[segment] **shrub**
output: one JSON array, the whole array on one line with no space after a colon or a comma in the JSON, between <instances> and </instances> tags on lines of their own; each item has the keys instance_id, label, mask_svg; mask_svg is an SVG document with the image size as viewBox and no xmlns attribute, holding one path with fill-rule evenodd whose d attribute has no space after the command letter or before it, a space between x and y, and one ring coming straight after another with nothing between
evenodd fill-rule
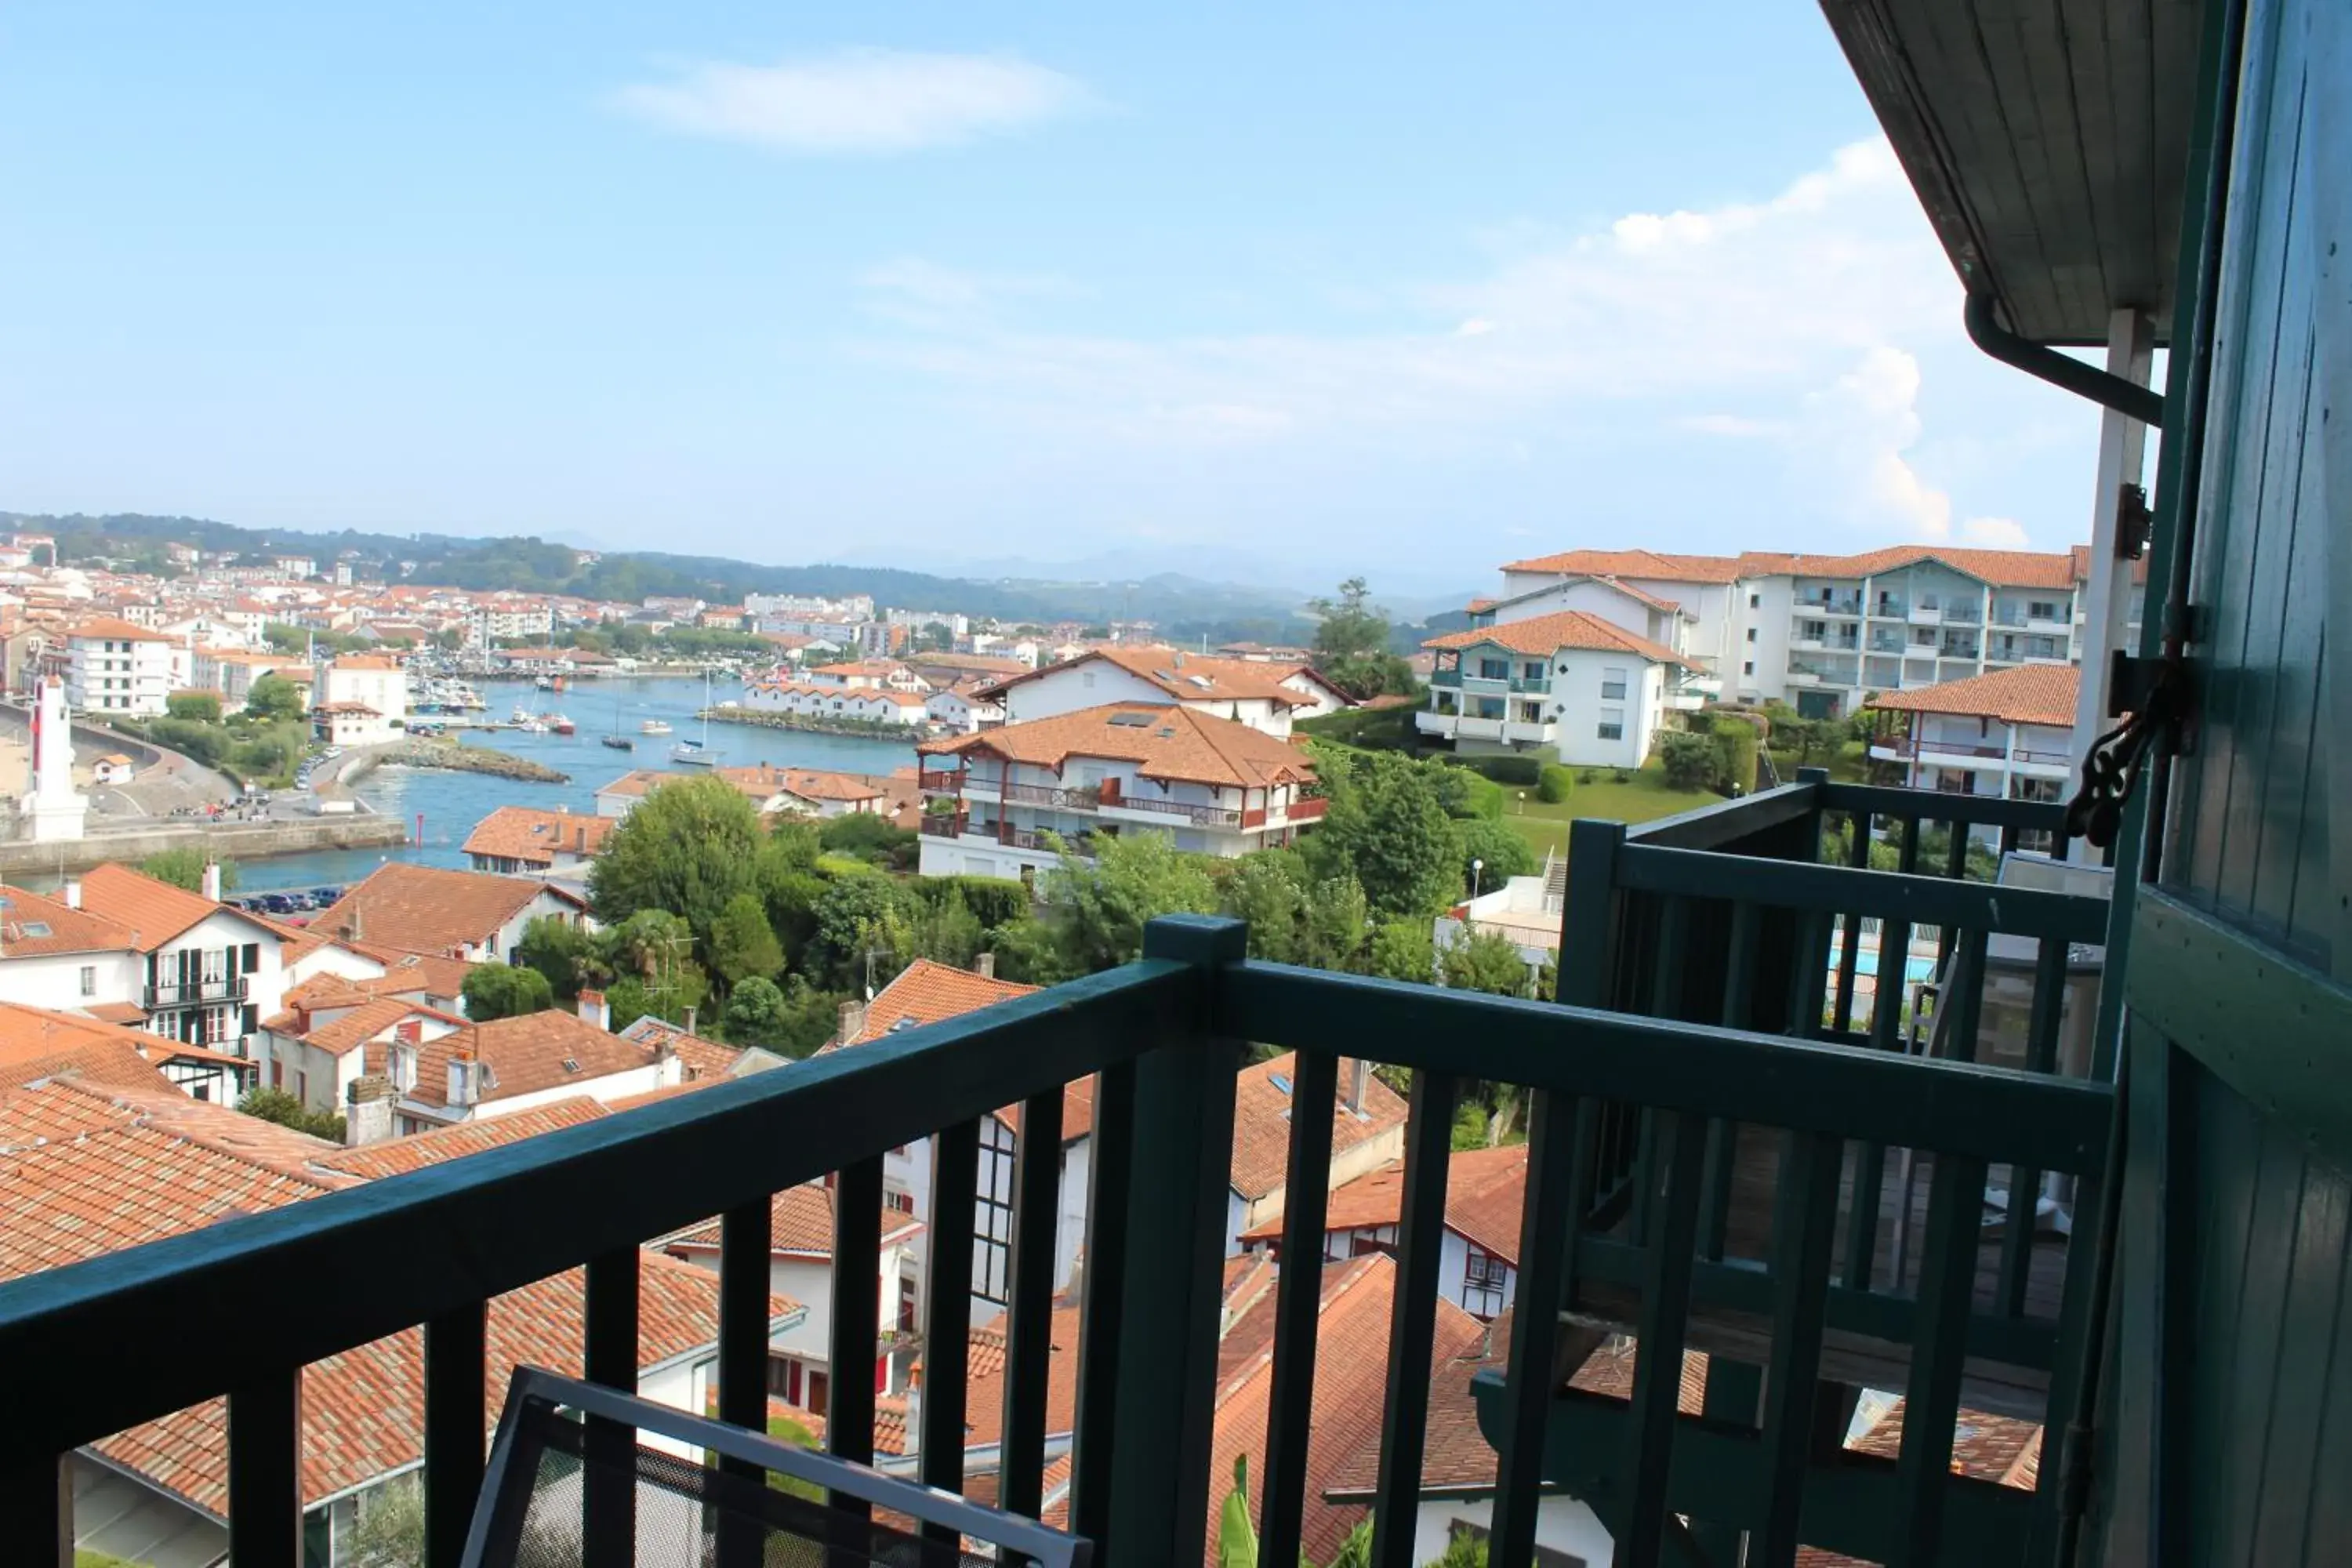
<instances>
[{"instance_id":1,"label":"shrub","mask_svg":"<svg viewBox=\"0 0 2352 1568\"><path fill-rule=\"evenodd\" d=\"M1713 736L1667 732L1659 736L1657 750L1665 781L1673 789L1697 790L1714 787L1721 775L1724 763L1723 752Z\"/></svg>"},{"instance_id":2,"label":"shrub","mask_svg":"<svg viewBox=\"0 0 2352 1568\"><path fill-rule=\"evenodd\" d=\"M1518 786L1538 785L1543 760L1539 756L1526 754L1466 755L1457 753L1452 760L1455 765L1467 769L1498 784Z\"/></svg>"},{"instance_id":3,"label":"shrub","mask_svg":"<svg viewBox=\"0 0 2352 1568\"><path fill-rule=\"evenodd\" d=\"M1539 769L1537 788L1538 797L1540 802L1550 805L1565 804L1570 797L1571 786L1571 773L1566 766L1549 763Z\"/></svg>"},{"instance_id":4,"label":"shrub","mask_svg":"<svg viewBox=\"0 0 2352 1568\"><path fill-rule=\"evenodd\" d=\"M910 885L917 896L933 906L945 901L950 893L960 896L964 906L978 919L982 927L992 930L1031 916L1034 900L1029 888L1016 879L963 875L919 879Z\"/></svg>"},{"instance_id":5,"label":"shrub","mask_svg":"<svg viewBox=\"0 0 2352 1568\"><path fill-rule=\"evenodd\" d=\"M1597 773L1594 769L1588 767L1579 771L1576 776L1576 784L1589 786L1597 781Z\"/></svg>"},{"instance_id":6,"label":"shrub","mask_svg":"<svg viewBox=\"0 0 2352 1568\"><path fill-rule=\"evenodd\" d=\"M1416 703L1401 703L1373 709L1351 708L1298 721L1294 727L1297 734L1334 741L1370 750L1412 750L1417 746Z\"/></svg>"},{"instance_id":7,"label":"shrub","mask_svg":"<svg viewBox=\"0 0 2352 1568\"><path fill-rule=\"evenodd\" d=\"M1711 739L1718 749L1721 760L1720 785L1728 792L1742 795L1753 793L1757 784L1759 741L1757 727L1739 717L1727 714L1716 726Z\"/></svg>"},{"instance_id":8,"label":"shrub","mask_svg":"<svg viewBox=\"0 0 2352 1568\"><path fill-rule=\"evenodd\" d=\"M468 970L461 991L467 1018L479 1022L525 1015L553 1007L553 990L546 975L533 968L509 964L482 963Z\"/></svg>"},{"instance_id":9,"label":"shrub","mask_svg":"<svg viewBox=\"0 0 2352 1568\"><path fill-rule=\"evenodd\" d=\"M309 1111L293 1093L281 1089L263 1087L248 1090L238 1102L236 1109L243 1113L334 1142L341 1143L345 1135L345 1119L337 1113Z\"/></svg>"},{"instance_id":10,"label":"shrub","mask_svg":"<svg viewBox=\"0 0 2352 1568\"><path fill-rule=\"evenodd\" d=\"M1623 784L1630 782L1630 775L1623 768L1612 769L1611 782L1617 784Z\"/></svg>"}]
</instances>

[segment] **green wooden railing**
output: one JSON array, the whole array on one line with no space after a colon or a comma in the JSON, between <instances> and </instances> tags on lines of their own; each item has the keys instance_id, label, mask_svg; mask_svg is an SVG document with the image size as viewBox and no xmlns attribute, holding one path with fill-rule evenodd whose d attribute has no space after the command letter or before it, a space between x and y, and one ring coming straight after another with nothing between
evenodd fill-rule
<instances>
[{"instance_id":1,"label":"green wooden railing","mask_svg":"<svg viewBox=\"0 0 2352 1568\"><path fill-rule=\"evenodd\" d=\"M482 1469L486 1300L584 1263L586 1375L625 1388L635 1384L639 1242L721 1213L719 1416L755 1426L765 1413L769 1194L838 1172L833 1313L836 1368L870 1355L883 1152L936 1136L924 1321L928 1370L919 1430L920 1479L962 1488L971 1227L939 1219L972 1211L981 1116L1020 1103L1001 1498L1034 1513L1044 1457L1062 1087L1097 1078L1070 1518L1117 1568L1192 1568L1202 1562L1217 1365L1235 1076L1251 1040L1296 1049L1298 1103L1332 1098L1342 1055L1413 1071L1372 1554L1377 1568L1410 1568L1424 1454L1453 1110L1465 1083L1526 1085L1534 1103L1510 1381L1480 1391L1501 1462L1493 1561L1530 1562L1543 1483L1573 1479L1611 1522L1626 1564L1680 1561L1693 1521L1749 1531L1748 1563L1787 1568L1801 1541L1894 1564L2011 1561L2057 1510L2055 1477L2030 1498L1948 1472L1964 1362L2038 1353L2070 1378L2077 1345L1969 1310L1976 1218L1988 1169L2006 1162L2099 1181L2113 1092L2099 1086L1766 1034L1246 962L1243 926L1185 917L1153 922L1140 962L978 1013L445 1164L0 1285L0 1352L11 1419L0 1426L0 1561L45 1563L56 1551L64 1458L110 1433L213 1397L227 1396L230 1546L237 1568L292 1568L299 1562L299 1411L302 1365L423 1323L428 1564L448 1568ZM1918 1290L1900 1300L1842 1286L1832 1274L1841 1155L1861 1143L1917 1149L1933 1165ZM1260 1524L1263 1560L1296 1563L1306 1484L1320 1271L1280 1272ZM1895 1463L1832 1461L1817 1437L1824 1352L1851 1329L1908 1346L1910 1415ZM1559 1397L1548 1327L1590 1279L1630 1289L1641 1348L1631 1403ZM1691 1324L1723 1302L1769 1324L1767 1398L1743 1419L1677 1417L1675 1394ZM1767 1256L1752 1263L1709 1257L1710 1148L1718 1127L1772 1129L1783 1164ZM1650 1128L1646 1224L1605 1238L1585 1233L1597 1128L1629 1109ZM1328 1196L1330 1117L1292 1118L1284 1255L1319 1258ZM826 1444L847 1458L870 1458L874 1392L863 1378L833 1378ZM196 1355L173 1326L264 1323L268 1334L218 1337Z\"/></svg>"}]
</instances>

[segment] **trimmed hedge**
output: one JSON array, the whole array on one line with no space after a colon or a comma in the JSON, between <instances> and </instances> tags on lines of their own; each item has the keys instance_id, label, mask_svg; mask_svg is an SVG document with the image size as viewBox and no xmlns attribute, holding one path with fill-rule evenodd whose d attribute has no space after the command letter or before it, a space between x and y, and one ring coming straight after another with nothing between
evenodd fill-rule
<instances>
[{"instance_id":1,"label":"trimmed hedge","mask_svg":"<svg viewBox=\"0 0 2352 1568\"><path fill-rule=\"evenodd\" d=\"M1573 775L1568 767L1555 763L1546 763L1539 768L1537 789L1538 800L1544 804L1556 805L1564 804L1570 799Z\"/></svg>"},{"instance_id":2,"label":"trimmed hedge","mask_svg":"<svg viewBox=\"0 0 2352 1568\"><path fill-rule=\"evenodd\" d=\"M1541 757L1528 754L1467 755L1457 753L1449 759L1454 764L1469 770L1497 784L1515 786L1537 786L1544 762Z\"/></svg>"},{"instance_id":3,"label":"trimmed hedge","mask_svg":"<svg viewBox=\"0 0 2352 1568\"><path fill-rule=\"evenodd\" d=\"M1741 795L1751 794L1757 789L1759 737L1757 726L1728 713L1715 724L1712 737L1722 756L1722 787Z\"/></svg>"}]
</instances>

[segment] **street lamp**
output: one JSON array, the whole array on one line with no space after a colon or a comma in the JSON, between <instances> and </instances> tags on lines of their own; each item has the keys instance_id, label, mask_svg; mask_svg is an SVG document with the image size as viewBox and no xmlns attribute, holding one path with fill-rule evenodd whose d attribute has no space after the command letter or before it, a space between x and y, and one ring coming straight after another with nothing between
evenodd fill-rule
<instances>
[{"instance_id":1,"label":"street lamp","mask_svg":"<svg viewBox=\"0 0 2352 1568\"><path fill-rule=\"evenodd\" d=\"M1478 895L1479 880L1483 868L1483 858L1474 858L1472 864L1474 876L1473 889L1474 901Z\"/></svg>"}]
</instances>

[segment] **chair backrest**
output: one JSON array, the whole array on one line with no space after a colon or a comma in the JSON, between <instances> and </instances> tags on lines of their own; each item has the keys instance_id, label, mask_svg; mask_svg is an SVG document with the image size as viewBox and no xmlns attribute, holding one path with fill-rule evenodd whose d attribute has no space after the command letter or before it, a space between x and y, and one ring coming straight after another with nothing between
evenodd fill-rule
<instances>
[{"instance_id":1,"label":"chair backrest","mask_svg":"<svg viewBox=\"0 0 2352 1568\"><path fill-rule=\"evenodd\" d=\"M1091 1543L1083 1538L866 1467L599 1385L519 1366L511 1382L463 1555L461 1568L585 1568L615 1561L638 1568L692 1568L708 1562L823 1561L832 1568L990 1568L1017 1557L1042 1568L1090 1568ZM784 1490L768 1483L771 1475L802 1484ZM994 1563L971 1542L995 1549Z\"/></svg>"}]
</instances>

